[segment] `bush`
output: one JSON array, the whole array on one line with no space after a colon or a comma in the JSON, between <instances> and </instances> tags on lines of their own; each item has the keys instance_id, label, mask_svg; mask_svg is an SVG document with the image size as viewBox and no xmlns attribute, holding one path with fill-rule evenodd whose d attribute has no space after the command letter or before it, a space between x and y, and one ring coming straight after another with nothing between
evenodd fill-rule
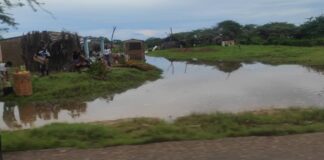
<instances>
[{"instance_id":1,"label":"bush","mask_svg":"<svg viewBox=\"0 0 324 160\"><path fill-rule=\"evenodd\" d=\"M96 62L92 64L91 65L88 71L88 74L92 77L99 80L106 80L110 71L110 70L106 64L102 62L98 61L100 62Z\"/></svg>"}]
</instances>

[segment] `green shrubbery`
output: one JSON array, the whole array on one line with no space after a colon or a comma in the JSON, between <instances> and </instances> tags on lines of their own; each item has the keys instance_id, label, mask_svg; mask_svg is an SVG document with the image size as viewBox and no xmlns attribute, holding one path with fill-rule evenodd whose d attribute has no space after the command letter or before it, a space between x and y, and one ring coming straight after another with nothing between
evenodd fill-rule
<instances>
[{"instance_id":1,"label":"green shrubbery","mask_svg":"<svg viewBox=\"0 0 324 160\"><path fill-rule=\"evenodd\" d=\"M165 42L171 39L179 42L185 47L189 47L208 45L213 45L217 44L220 45L222 40L235 40L239 43L247 45L278 45L301 46L324 46L324 33L323 29L324 25L324 15L323 15L313 18L306 22L301 25L297 25L285 22L273 22L262 25L249 24L243 25L231 20L227 20L219 23L215 26L210 28L194 30L189 32L184 32L172 34L172 38L168 37L164 39L154 38L150 38L146 40L146 43L149 48L151 48L157 45L159 46Z\"/></svg>"},{"instance_id":2,"label":"green shrubbery","mask_svg":"<svg viewBox=\"0 0 324 160\"><path fill-rule=\"evenodd\" d=\"M92 64L91 63L89 70L87 71L89 75L93 78L100 80L106 80L108 77L108 73L109 75L110 70L107 65L102 62L98 61L100 62L96 62Z\"/></svg>"},{"instance_id":3,"label":"green shrubbery","mask_svg":"<svg viewBox=\"0 0 324 160\"><path fill-rule=\"evenodd\" d=\"M140 144L168 141L191 140L204 140L221 138L226 137L251 136L267 136L284 135L305 133L324 132L324 109L284 109L255 112L249 112L236 114L228 113L202 114L196 114L180 118L171 123L155 119L148 119L142 118L122 121L112 124L99 123L95 124L53 124L40 128L20 131L6 132L3 133L3 147L5 151L13 151L54 148L69 147L83 148L104 147L119 145Z\"/></svg>"}]
</instances>

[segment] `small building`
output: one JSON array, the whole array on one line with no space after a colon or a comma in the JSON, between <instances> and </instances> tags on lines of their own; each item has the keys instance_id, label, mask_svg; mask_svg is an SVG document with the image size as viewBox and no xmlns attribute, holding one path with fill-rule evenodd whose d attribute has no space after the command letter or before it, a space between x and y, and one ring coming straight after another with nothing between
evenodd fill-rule
<instances>
[{"instance_id":1,"label":"small building","mask_svg":"<svg viewBox=\"0 0 324 160\"><path fill-rule=\"evenodd\" d=\"M128 40L124 42L124 49L125 55L128 55L130 60L145 60L145 48L144 41L132 39L133 40Z\"/></svg>"},{"instance_id":2,"label":"small building","mask_svg":"<svg viewBox=\"0 0 324 160\"><path fill-rule=\"evenodd\" d=\"M235 46L235 40L228 40L226 41L222 41L222 45L223 47L230 46Z\"/></svg>"},{"instance_id":3,"label":"small building","mask_svg":"<svg viewBox=\"0 0 324 160\"><path fill-rule=\"evenodd\" d=\"M14 66L17 66L24 65L22 50L21 44L22 45L21 39L22 41L22 36L18 37L16 37L5 39L0 40L0 62L4 62L4 63L9 61L12 62Z\"/></svg>"},{"instance_id":4,"label":"small building","mask_svg":"<svg viewBox=\"0 0 324 160\"><path fill-rule=\"evenodd\" d=\"M175 37L174 36L170 36L162 40L161 49L168 49L177 48L181 48L185 45Z\"/></svg>"}]
</instances>

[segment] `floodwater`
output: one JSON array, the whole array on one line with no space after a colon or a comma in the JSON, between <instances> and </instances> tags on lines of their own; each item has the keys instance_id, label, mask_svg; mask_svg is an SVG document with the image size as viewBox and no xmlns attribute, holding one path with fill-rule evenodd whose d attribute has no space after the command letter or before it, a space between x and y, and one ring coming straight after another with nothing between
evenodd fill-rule
<instances>
[{"instance_id":1,"label":"floodwater","mask_svg":"<svg viewBox=\"0 0 324 160\"><path fill-rule=\"evenodd\" d=\"M70 123L114 120L127 118L144 117L154 117L172 120L178 117L196 113L233 112L249 111L253 110L275 108L285 108L293 106L307 107L311 106L324 107L324 67L307 67L296 65L283 65L275 66L258 63L226 63L196 64L184 62L171 62L163 58L146 57L148 62L160 68L164 71L162 79L153 82L149 82L138 88L129 90L123 93L99 98L91 102L84 102L52 105L46 104L35 104L20 106L14 104L0 103L0 127L5 130L12 129L19 129L37 127L56 122L70 122Z\"/></svg>"}]
</instances>

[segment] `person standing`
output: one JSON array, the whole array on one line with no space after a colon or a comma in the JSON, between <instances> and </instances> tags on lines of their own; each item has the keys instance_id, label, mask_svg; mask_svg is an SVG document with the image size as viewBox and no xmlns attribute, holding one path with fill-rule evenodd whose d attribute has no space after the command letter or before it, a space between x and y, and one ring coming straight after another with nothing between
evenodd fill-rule
<instances>
[{"instance_id":1,"label":"person standing","mask_svg":"<svg viewBox=\"0 0 324 160\"><path fill-rule=\"evenodd\" d=\"M42 47L42 48L36 55L40 61L38 61L39 63L39 69L42 76L49 75L49 68L48 63L49 65L49 59L51 55L50 54L46 48L47 47Z\"/></svg>"},{"instance_id":2,"label":"person standing","mask_svg":"<svg viewBox=\"0 0 324 160\"><path fill-rule=\"evenodd\" d=\"M8 63L7 61L4 67L6 68L2 69L1 74L2 82L3 92L3 96L7 96L11 94L12 92L13 94L12 79L12 75L14 71L13 72L12 64L9 60Z\"/></svg>"},{"instance_id":3,"label":"person standing","mask_svg":"<svg viewBox=\"0 0 324 160\"><path fill-rule=\"evenodd\" d=\"M104 56L104 60L105 60L107 65L110 66L111 66L110 59L111 54L111 50L109 47L107 50L107 47L104 51L103 56Z\"/></svg>"}]
</instances>

